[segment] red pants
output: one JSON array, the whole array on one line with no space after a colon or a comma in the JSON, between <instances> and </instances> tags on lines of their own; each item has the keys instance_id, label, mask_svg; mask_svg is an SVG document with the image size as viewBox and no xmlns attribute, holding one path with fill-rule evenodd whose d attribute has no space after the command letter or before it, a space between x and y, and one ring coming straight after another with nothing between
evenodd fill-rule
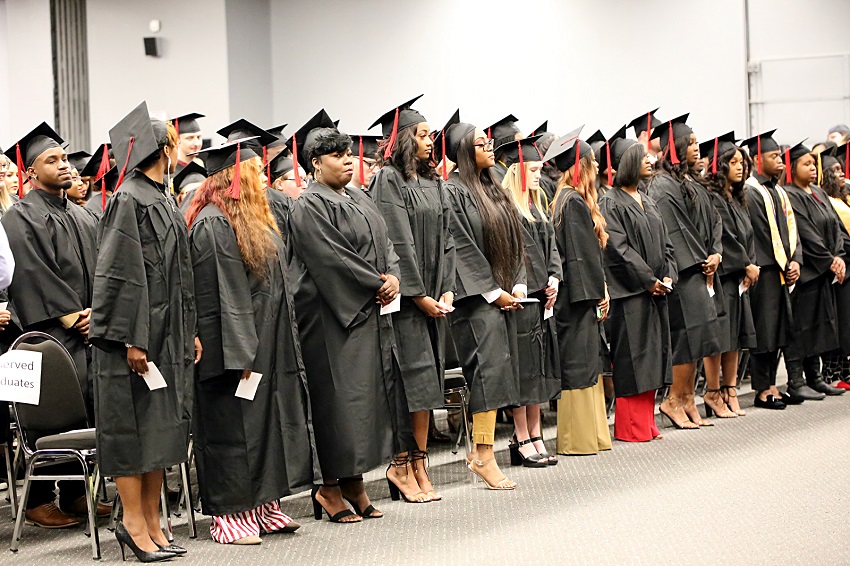
<instances>
[{"instance_id":1,"label":"red pants","mask_svg":"<svg viewBox=\"0 0 850 566\"><path fill-rule=\"evenodd\" d=\"M252 535L259 535L261 531L272 532L282 529L293 520L282 512L278 501L272 501L252 510L234 514L212 517L210 528L212 539L223 544L229 544L236 540Z\"/></svg>"},{"instance_id":2,"label":"red pants","mask_svg":"<svg viewBox=\"0 0 850 566\"><path fill-rule=\"evenodd\" d=\"M616 397L614 436L617 440L631 442L643 442L650 441L660 434L654 419L655 397L656 391L652 390L637 395L625 397Z\"/></svg>"}]
</instances>

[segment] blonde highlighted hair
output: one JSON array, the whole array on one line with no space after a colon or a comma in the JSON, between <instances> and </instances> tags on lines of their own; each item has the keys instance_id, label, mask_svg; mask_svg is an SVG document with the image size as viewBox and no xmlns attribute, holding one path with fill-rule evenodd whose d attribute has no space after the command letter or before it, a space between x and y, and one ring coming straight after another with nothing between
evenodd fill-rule
<instances>
[{"instance_id":1,"label":"blonde highlighted hair","mask_svg":"<svg viewBox=\"0 0 850 566\"><path fill-rule=\"evenodd\" d=\"M595 183L597 174L593 167L595 159L592 152L580 160L579 182L573 187L573 180L574 166L563 172L558 182L558 188L552 204L553 214L556 214L555 207L563 190L574 190L581 196L589 208L595 232L601 248L605 248L608 238L605 219L600 211L597 200L597 193ZM556 224L560 225L561 220L560 215L556 220Z\"/></svg>"},{"instance_id":2,"label":"blonde highlighted hair","mask_svg":"<svg viewBox=\"0 0 850 566\"><path fill-rule=\"evenodd\" d=\"M535 188L527 187L527 191L523 192L522 181L522 170L519 163L514 163L509 167L505 176L502 182L502 187L509 194L517 208L523 217L529 221L534 222L538 220L531 212L531 206L535 207L544 219L547 217L546 208L542 201L545 196L541 196L542 191L539 186ZM526 161L524 164L527 181L531 174L530 170L532 165L536 164L542 169L543 163L540 161Z\"/></svg>"}]
</instances>

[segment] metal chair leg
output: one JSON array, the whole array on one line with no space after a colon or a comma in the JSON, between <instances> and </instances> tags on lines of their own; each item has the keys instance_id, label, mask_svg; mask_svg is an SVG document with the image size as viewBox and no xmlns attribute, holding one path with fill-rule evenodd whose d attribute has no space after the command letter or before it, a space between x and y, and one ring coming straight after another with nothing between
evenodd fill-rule
<instances>
[{"instance_id":1,"label":"metal chair leg","mask_svg":"<svg viewBox=\"0 0 850 566\"><path fill-rule=\"evenodd\" d=\"M13 451L11 439L10 438L4 448L4 454L7 473L7 479L8 491L10 503L12 520L16 520L18 507L17 504L17 493L15 475L12 465L12 460L9 455Z\"/></svg>"},{"instance_id":2,"label":"metal chair leg","mask_svg":"<svg viewBox=\"0 0 850 566\"><path fill-rule=\"evenodd\" d=\"M11 543L10 550L17 553L18 549L23 521L25 514L26 505L28 500L31 482L31 474L34 460L28 464L25 476L22 497L20 501L19 511L16 520Z\"/></svg>"},{"instance_id":3,"label":"metal chair leg","mask_svg":"<svg viewBox=\"0 0 850 566\"><path fill-rule=\"evenodd\" d=\"M87 528L90 532L92 549L92 556L94 560L99 560L101 556L99 541L99 535L96 520L96 486L92 485L87 463L81 458L80 460L83 470L87 508ZM99 482L99 471L96 467L95 485Z\"/></svg>"},{"instance_id":4,"label":"metal chair leg","mask_svg":"<svg viewBox=\"0 0 850 566\"><path fill-rule=\"evenodd\" d=\"M163 480L161 490L161 509L162 527L169 542L173 542L174 540L172 528L172 523L168 504L165 479L165 470L163 470Z\"/></svg>"},{"instance_id":5,"label":"metal chair leg","mask_svg":"<svg viewBox=\"0 0 850 566\"><path fill-rule=\"evenodd\" d=\"M187 514L187 520L189 528L189 536L193 539L197 538L197 534L191 488L188 465L188 461L180 464L180 469L182 489L181 490L183 498L185 501L185 507Z\"/></svg>"},{"instance_id":6,"label":"metal chair leg","mask_svg":"<svg viewBox=\"0 0 850 566\"><path fill-rule=\"evenodd\" d=\"M464 439L466 444L467 453L471 453L473 450L473 445L471 435L471 429L468 414L469 408L466 393L465 391L460 393L461 403L462 419L464 435Z\"/></svg>"},{"instance_id":7,"label":"metal chair leg","mask_svg":"<svg viewBox=\"0 0 850 566\"><path fill-rule=\"evenodd\" d=\"M110 515L110 520L108 528L110 531L114 531L116 527L117 518L119 513L122 506L120 496L116 490L116 494L113 501L112 511Z\"/></svg>"}]
</instances>

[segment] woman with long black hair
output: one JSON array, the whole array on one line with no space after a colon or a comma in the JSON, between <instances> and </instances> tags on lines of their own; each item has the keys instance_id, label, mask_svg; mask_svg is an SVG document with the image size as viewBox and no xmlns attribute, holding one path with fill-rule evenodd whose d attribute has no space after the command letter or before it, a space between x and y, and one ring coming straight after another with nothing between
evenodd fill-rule
<instances>
[{"instance_id":1,"label":"woman with long black hair","mask_svg":"<svg viewBox=\"0 0 850 566\"><path fill-rule=\"evenodd\" d=\"M714 376L715 383L708 384L704 398L707 413L714 412L718 417L745 416L746 412L741 409L737 399L737 383L739 350L756 347L755 328L751 310L749 290L758 280L760 272L755 255L754 234L747 207L745 181L749 176L749 167L742 151L736 147L734 131L705 142L700 146L701 154L708 158L708 167L704 180L713 204L722 221L723 231L722 237L723 261L717 270L721 285L715 289L723 294L725 312L717 316L720 327L721 355L704 358L706 376ZM722 385L717 378L722 371Z\"/></svg>"},{"instance_id":2,"label":"woman with long black hair","mask_svg":"<svg viewBox=\"0 0 850 566\"><path fill-rule=\"evenodd\" d=\"M721 221L708 196L692 175L691 169L699 160L699 147L693 131L686 123L687 114L657 126L651 138L659 138L663 156L659 163L657 172L650 182L647 191L659 208L673 246L678 272L678 282L668 297L668 303L673 355L673 379L668 396L658 409L679 429L694 429L710 424L702 420L694 401L694 391L697 362L703 358L721 353L716 303L713 297L716 292L715 273L722 259L722 226Z\"/></svg>"},{"instance_id":3,"label":"woman with long black hair","mask_svg":"<svg viewBox=\"0 0 850 566\"><path fill-rule=\"evenodd\" d=\"M605 280L602 252L608 241L605 220L599 210L595 184L599 166L588 143L579 140L576 132L552 143L543 160L552 161L561 173L552 210L552 219L564 280L554 306L560 355L561 397L558 406L558 432L557 453L562 454L594 454L611 448L611 439L606 417L601 353L601 324L608 315L609 297Z\"/></svg>"},{"instance_id":4,"label":"woman with long black hair","mask_svg":"<svg viewBox=\"0 0 850 566\"><path fill-rule=\"evenodd\" d=\"M661 438L654 416L656 391L672 382L670 332L666 297L676 283L678 275L673 252L661 214L653 200L638 189L640 182L652 176L652 165L646 147L638 142L617 138L610 145L610 168L614 171L613 186L600 200L600 209L606 220L606 230L609 236L605 252L607 281L611 297L610 332L608 336L610 342L616 399L614 433L616 439L629 442L643 442Z\"/></svg>"},{"instance_id":5,"label":"woman with long black hair","mask_svg":"<svg viewBox=\"0 0 850 566\"><path fill-rule=\"evenodd\" d=\"M387 472L392 498L404 495L405 502L439 501L442 497L433 487L427 472L427 444L431 410L444 405L443 381L446 314L452 310L455 266L448 202L432 162L433 144L425 117L410 107L417 98L383 115L373 126L382 124L384 140L378 147L380 170L372 179L369 196L373 199L386 221L388 235L399 258L401 309L392 315L403 388L417 446L413 451L397 454Z\"/></svg>"},{"instance_id":6,"label":"woman with long black hair","mask_svg":"<svg viewBox=\"0 0 850 566\"><path fill-rule=\"evenodd\" d=\"M457 353L470 389L470 410L473 416L473 452L467 456L469 470L483 480L490 490L512 490L518 485L504 476L495 460L493 451L497 409L516 405L519 398L518 365L514 311L521 306L518 300L526 295L522 230L511 200L497 184L491 169L495 163L493 143L483 131L470 124L460 123L457 112L441 132L445 136L446 156L458 166L443 185L452 208L451 227L456 253L455 309L450 320ZM436 145L442 147L442 138Z\"/></svg>"}]
</instances>

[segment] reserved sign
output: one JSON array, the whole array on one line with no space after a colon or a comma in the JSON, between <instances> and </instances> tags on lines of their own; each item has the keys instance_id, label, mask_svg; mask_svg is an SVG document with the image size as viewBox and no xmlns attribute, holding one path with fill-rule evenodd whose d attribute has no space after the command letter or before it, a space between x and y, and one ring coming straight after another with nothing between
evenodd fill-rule
<instances>
[{"instance_id":1,"label":"reserved sign","mask_svg":"<svg viewBox=\"0 0 850 566\"><path fill-rule=\"evenodd\" d=\"M42 360L41 352L22 350L12 350L0 356L0 400L4 401L25 403L38 406L40 400Z\"/></svg>"}]
</instances>

